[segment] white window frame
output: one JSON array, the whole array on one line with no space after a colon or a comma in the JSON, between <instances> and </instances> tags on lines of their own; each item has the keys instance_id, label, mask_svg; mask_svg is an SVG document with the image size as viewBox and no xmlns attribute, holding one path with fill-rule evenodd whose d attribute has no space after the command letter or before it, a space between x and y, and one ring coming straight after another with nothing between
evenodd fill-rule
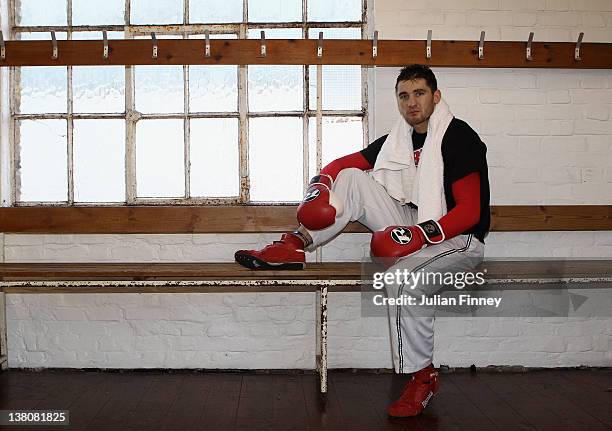
<instances>
[{"instance_id":1,"label":"white window frame","mask_svg":"<svg viewBox=\"0 0 612 431\"><path fill-rule=\"evenodd\" d=\"M316 121L316 107L307 108L309 103L309 66L303 66L303 106L301 111L263 112L248 112L247 94L248 78L248 66L238 66L238 111L233 113L223 112L189 113L189 68L184 64L184 114L142 114L135 110L134 95L134 66L125 66L125 113L111 114L73 114L72 66L67 66L67 91L68 105L66 114L16 114L20 67L11 67L9 73L0 74L2 88L9 90L1 93L2 99L2 126L8 125L8 133L0 134L2 153L2 174L0 181L3 206L66 206L141 205L186 205L201 204L214 205L251 204L249 195L248 124L250 118L265 117L298 117L303 119L303 184L305 189L309 180L309 121ZM74 201L73 150L73 128L75 119L112 119L125 119L126 129L125 174L126 202L83 203ZM19 180L16 168L19 163L19 152L18 121L29 119L61 119L67 121L68 131L67 144L68 188L68 200L59 202L37 201L19 202ZM15 11L20 0L0 0L8 20L1 20L6 33L14 40L20 32L66 32L69 40L76 31L123 31L127 40L139 36L149 36L153 31L160 37L171 34L178 34L184 37L193 34L200 34L207 30L212 34L234 34L241 38L246 38L248 30L254 28L301 28L303 37L307 39L309 28L360 28L362 37L369 35L373 15L368 6L368 0L362 0L362 12L361 21L351 22L308 22L307 11L307 0L302 0L303 21L290 23L269 23L261 22L247 23L248 0L243 0L243 22L230 24L188 24L189 10L189 0L184 0L183 25L120 25L72 26L72 0L66 0L68 26L15 26ZM189 121L193 118L237 118L239 130L239 166L240 184L238 197L220 198L190 197L190 176ZM136 169L135 132L138 119L172 118L184 120L185 196L178 198L136 198ZM373 74L369 68L361 67L362 110L323 110L322 117L361 117L363 128L363 148L369 143L369 131L374 122L369 113L369 100L373 100L373 94L369 89ZM129 23L131 0L125 0L125 22ZM274 202L279 205L288 204L292 202ZM317 170L321 168L319 156Z\"/></svg>"}]
</instances>

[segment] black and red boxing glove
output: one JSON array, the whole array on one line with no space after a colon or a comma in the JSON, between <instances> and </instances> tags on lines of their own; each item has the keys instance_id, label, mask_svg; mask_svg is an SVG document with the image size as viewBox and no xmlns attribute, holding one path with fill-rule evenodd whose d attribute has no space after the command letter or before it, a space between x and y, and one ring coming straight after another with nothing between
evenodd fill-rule
<instances>
[{"instance_id":1,"label":"black and red boxing glove","mask_svg":"<svg viewBox=\"0 0 612 431\"><path fill-rule=\"evenodd\" d=\"M342 202L333 194L332 189L333 180L331 176L325 174L321 174L312 178L302 202L299 206L297 212L297 219L303 226L310 230L320 230L331 226L335 221L336 217L341 215L343 210Z\"/></svg>"},{"instance_id":2,"label":"black and red boxing glove","mask_svg":"<svg viewBox=\"0 0 612 431\"><path fill-rule=\"evenodd\" d=\"M376 259L388 267L392 266L402 257L406 257L419 251L428 245L442 242L445 239L444 234L439 224L432 220L430 220L413 226L391 226L381 231L378 231L373 234L371 240L371 253Z\"/></svg>"}]
</instances>

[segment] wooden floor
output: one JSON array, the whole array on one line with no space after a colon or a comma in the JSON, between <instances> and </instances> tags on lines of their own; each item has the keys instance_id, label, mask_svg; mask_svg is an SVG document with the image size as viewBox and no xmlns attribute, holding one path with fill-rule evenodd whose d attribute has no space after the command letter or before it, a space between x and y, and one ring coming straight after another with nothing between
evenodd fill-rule
<instances>
[{"instance_id":1,"label":"wooden floor","mask_svg":"<svg viewBox=\"0 0 612 431\"><path fill-rule=\"evenodd\" d=\"M448 372L441 375L441 390L420 417L390 420L386 415L385 408L401 384L392 374L356 373L332 371L330 375L330 391L325 409L319 405L315 375L299 373L276 374L136 371L131 372L57 371L30 371L11 370L0 373L0 409L62 409L70 411L70 427L55 427L50 429L101 430L338 430L347 431L370 430L555 430L612 430L612 370L533 371L525 373ZM26 426L2 427L2 429L26 430ZM29 429L42 430L46 427L36 426Z\"/></svg>"}]
</instances>

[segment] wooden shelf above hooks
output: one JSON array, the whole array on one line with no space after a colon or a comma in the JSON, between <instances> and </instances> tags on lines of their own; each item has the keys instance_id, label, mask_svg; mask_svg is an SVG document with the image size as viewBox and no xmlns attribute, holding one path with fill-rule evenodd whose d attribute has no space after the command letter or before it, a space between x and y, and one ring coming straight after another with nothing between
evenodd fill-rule
<instances>
[{"instance_id":1,"label":"wooden shelf above hooks","mask_svg":"<svg viewBox=\"0 0 612 431\"><path fill-rule=\"evenodd\" d=\"M324 54L317 57L318 39L266 39L266 56L261 55L261 39L220 39L210 40L210 56L206 56L205 40L196 39L158 39L154 42L150 39L107 40L108 56L104 56L105 40L81 40L57 41L57 59L52 59L53 45L51 39L31 41L5 41L5 56L0 61L0 66L137 65L257 65L352 65L390 67L399 67L412 63L420 63L435 67L500 68L559 68L582 69L612 69L612 43L581 43L579 47L579 61L575 57L577 44L570 42L531 42L530 47L531 61L526 58L527 42L507 41L484 41L484 56L479 60L479 41L461 41L443 40L431 41L431 58L427 59L427 40L378 40L376 44L376 55L373 55L373 40L353 40L323 39ZM152 57L153 42L158 47L158 57Z\"/></svg>"}]
</instances>

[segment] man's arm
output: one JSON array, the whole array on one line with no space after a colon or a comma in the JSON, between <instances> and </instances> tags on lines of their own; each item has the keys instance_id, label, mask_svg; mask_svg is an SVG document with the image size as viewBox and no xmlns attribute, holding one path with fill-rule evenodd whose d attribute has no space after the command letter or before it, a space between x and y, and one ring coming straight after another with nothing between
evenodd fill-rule
<instances>
[{"instance_id":1,"label":"man's arm","mask_svg":"<svg viewBox=\"0 0 612 431\"><path fill-rule=\"evenodd\" d=\"M357 168L363 170L368 170L374 168L363 155L360 151L344 156L333 161L327 165L321 170L320 174L329 175L335 181L336 177L343 169L350 168Z\"/></svg>"}]
</instances>

